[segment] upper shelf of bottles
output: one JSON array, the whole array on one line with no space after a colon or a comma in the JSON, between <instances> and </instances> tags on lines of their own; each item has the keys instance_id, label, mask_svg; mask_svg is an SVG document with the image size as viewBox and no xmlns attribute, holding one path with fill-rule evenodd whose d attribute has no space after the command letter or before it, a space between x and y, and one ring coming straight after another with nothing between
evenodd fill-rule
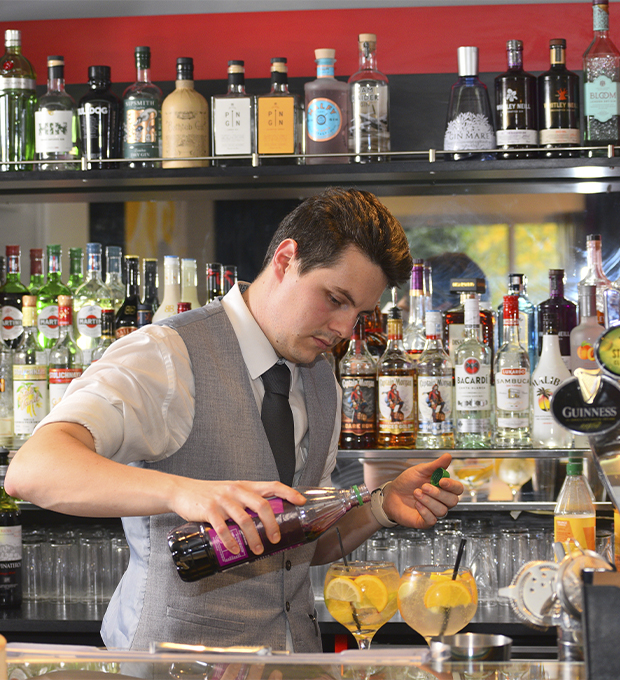
<instances>
[{"instance_id":1,"label":"upper shelf of bottles","mask_svg":"<svg viewBox=\"0 0 620 680\"><path fill-rule=\"evenodd\" d=\"M327 186L338 185L353 186L381 195L449 195L463 193L495 194L544 193L603 193L620 191L620 150L613 147L600 147L607 156L592 158L542 158L526 160L452 161L443 151L435 150L390 153L390 162L309 165L291 164L291 156L284 157L289 164L277 165L262 165L260 156L248 157L248 165L235 167L212 166L201 168L171 169L159 168L55 171L0 172L0 199L5 202L72 202L140 200L185 200L208 194L219 199L268 198L297 198L309 196Z\"/></svg>"}]
</instances>

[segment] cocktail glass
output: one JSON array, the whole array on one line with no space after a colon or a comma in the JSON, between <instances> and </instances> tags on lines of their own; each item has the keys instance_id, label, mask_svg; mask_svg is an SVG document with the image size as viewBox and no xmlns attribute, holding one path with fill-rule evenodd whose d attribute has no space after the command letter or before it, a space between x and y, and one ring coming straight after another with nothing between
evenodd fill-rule
<instances>
[{"instance_id":1,"label":"cocktail glass","mask_svg":"<svg viewBox=\"0 0 620 680\"><path fill-rule=\"evenodd\" d=\"M424 637L428 644L433 636L454 635L467 625L476 612L478 600L476 584L470 568L459 567L455 580L452 578L455 567L448 565L423 565L406 568L402 575L398 592L398 605L403 620L414 630Z\"/></svg>"},{"instance_id":2,"label":"cocktail glass","mask_svg":"<svg viewBox=\"0 0 620 680\"><path fill-rule=\"evenodd\" d=\"M492 476L494 465L493 459L477 458L465 458L463 459L453 459L451 464L454 474L459 480L465 484L470 494L471 501L476 503L478 489L484 485Z\"/></svg>"},{"instance_id":3,"label":"cocktail glass","mask_svg":"<svg viewBox=\"0 0 620 680\"><path fill-rule=\"evenodd\" d=\"M369 649L372 639L379 628L392 618L397 609L397 593L400 577L394 563L377 561L349 561L346 566L342 561L331 564L325 578L324 593L325 603L330 615L347 628L356 639L359 649Z\"/></svg>"},{"instance_id":4,"label":"cocktail glass","mask_svg":"<svg viewBox=\"0 0 620 680\"><path fill-rule=\"evenodd\" d=\"M532 478L535 471L535 459L527 458L498 458L495 464L497 477L509 486L512 496L512 501L517 501L520 490L523 485Z\"/></svg>"}]
</instances>

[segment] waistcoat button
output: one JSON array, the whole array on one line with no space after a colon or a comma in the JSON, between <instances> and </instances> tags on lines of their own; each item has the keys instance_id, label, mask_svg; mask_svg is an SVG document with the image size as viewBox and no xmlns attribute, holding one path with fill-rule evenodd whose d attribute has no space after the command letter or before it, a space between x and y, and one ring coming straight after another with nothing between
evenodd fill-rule
<instances>
[{"instance_id":1,"label":"waistcoat button","mask_svg":"<svg viewBox=\"0 0 620 680\"><path fill-rule=\"evenodd\" d=\"M288 613L290 610L290 602L287 601L285 605L285 608Z\"/></svg>"},{"instance_id":2,"label":"waistcoat button","mask_svg":"<svg viewBox=\"0 0 620 680\"><path fill-rule=\"evenodd\" d=\"M290 571L292 567L292 564L290 560L287 560L285 564L286 570L288 570Z\"/></svg>"}]
</instances>

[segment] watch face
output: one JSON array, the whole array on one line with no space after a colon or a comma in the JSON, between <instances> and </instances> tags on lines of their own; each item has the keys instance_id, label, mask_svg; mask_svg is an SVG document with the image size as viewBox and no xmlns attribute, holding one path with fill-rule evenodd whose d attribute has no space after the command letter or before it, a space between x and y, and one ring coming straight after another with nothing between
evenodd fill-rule
<instances>
[{"instance_id":1,"label":"watch face","mask_svg":"<svg viewBox=\"0 0 620 680\"><path fill-rule=\"evenodd\" d=\"M599 337L595 346L595 356L598 364L605 372L615 378L620 377L620 324L609 328Z\"/></svg>"}]
</instances>

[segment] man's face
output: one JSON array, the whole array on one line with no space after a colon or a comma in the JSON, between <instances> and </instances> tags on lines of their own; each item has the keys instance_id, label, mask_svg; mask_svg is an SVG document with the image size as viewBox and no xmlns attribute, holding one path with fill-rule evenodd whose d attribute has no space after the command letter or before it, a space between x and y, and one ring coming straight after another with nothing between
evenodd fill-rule
<instances>
[{"instance_id":1,"label":"man's face","mask_svg":"<svg viewBox=\"0 0 620 680\"><path fill-rule=\"evenodd\" d=\"M299 276L296 257L291 259L283 274L270 308L270 328L264 331L278 353L288 360L298 363L310 363L321 353L330 349L344 338L349 338L359 314L373 310L388 282L380 266L373 263L354 246L349 246L335 265L311 270Z\"/></svg>"}]
</instances>

